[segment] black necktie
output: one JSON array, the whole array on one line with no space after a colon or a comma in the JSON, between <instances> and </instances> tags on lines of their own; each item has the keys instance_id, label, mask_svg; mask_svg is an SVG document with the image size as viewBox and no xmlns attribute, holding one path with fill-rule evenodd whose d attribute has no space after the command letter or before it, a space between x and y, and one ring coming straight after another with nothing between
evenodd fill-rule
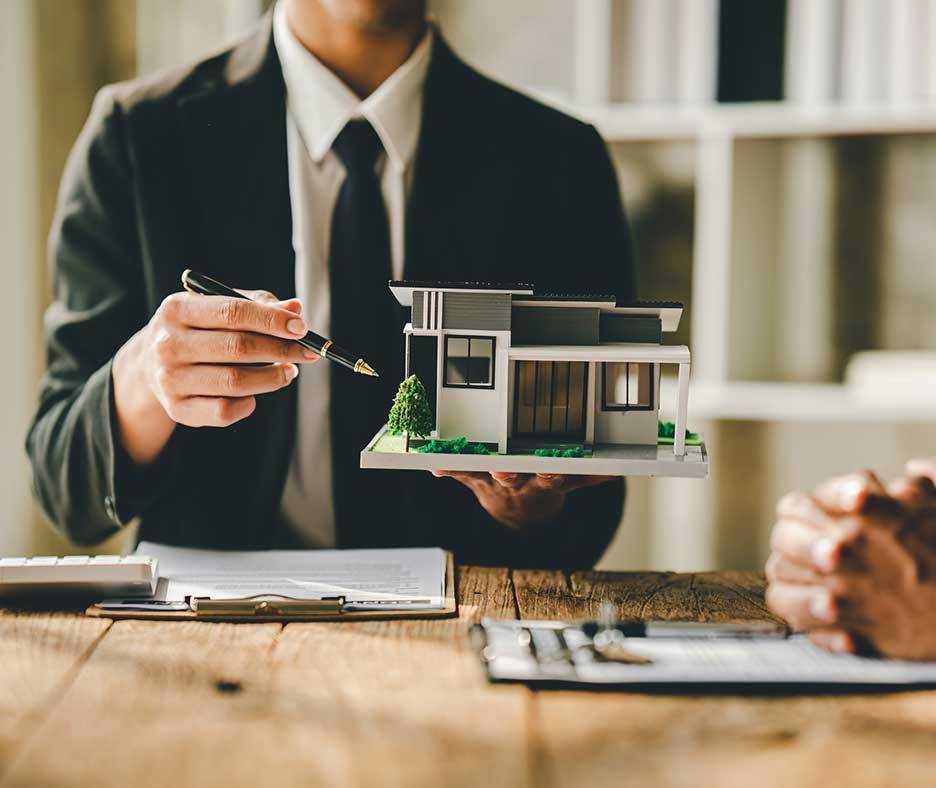
<instances>
[{"instance_id":1,"label":"black necktie","mask_svg":"<svg viewBox=\"0 0 936 788\"><path fill-rule=\"evenodd\" d=\"M365 546L374 543L373 519L380 514L379 499L387 495L379 471L364 472L359 469L359 453L387 417L394 387L399 383L402 367L401 330L394 299L386 284L391 277L391 254L388 218L375 165L383 146L372 126L365 120L350 121L334 142L333 149L347 171L332 216L329 261L331 301L331 337L339 344L359 354L381 374L381 378L369 378L335 365L330 369L332 461L336 536L339 547Z\"/></svg>"}]
</instances>

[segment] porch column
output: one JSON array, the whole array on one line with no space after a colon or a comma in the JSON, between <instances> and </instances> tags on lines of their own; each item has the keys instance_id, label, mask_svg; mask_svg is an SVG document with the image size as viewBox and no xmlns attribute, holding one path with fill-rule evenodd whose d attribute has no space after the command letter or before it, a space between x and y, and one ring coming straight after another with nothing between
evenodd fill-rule
<instances>
[{"instance_id":1,"label":"porch column","mask_svg":"<svg viewBox=\"0 0 936 788\"><path fill-rule=\"evenodd\" d=\"M596 370L597 364L593 361L589 361L586 370L586 385L585 440L586 445L593 445L595 441L596 397L598 396L596 386Z\"/></svg>"},{"instance_id":2,"label":"porch column","mask_svg":"<svg viewBox=\"0 0 936 788\"><path fill-rule=\"evenodd\" d=\"M688 398L690 363L680 363L678 374L678 396L675 427L674 456L685 456L685 434L687 427Z\"/></svg>"},{"instance_id":3,"label":"porch column","mask_svg":"<svg viewBox=\"0 0 936 788\"><path fill-rule=\"evenodd\" d=\"M442 305L442 292L437 292L438 304L437 321L435 325L435 334L437 338L437 370L435 414L436 428L432 433L432 437L441 437L441 429L440 429L442 414L441 404L445 372L444 367L444 352L443 343L445 339L443 332ZM427 303L430 297L430 291L426 290L424 297L424 320L428 320ZM428 323L424 323L424 327L428 329Z\"/></svg>"},{"instance_id":4,"label":"porch column","mask_svg":"<svg viewBox=\"0 0 936 788\"><path fill-rule=\"evenodd\" d=\"M410 349L411 333L406 332L404 333L405 341L405 352L404 376L404 380L410 376Z\"/></svg>"}]
</instances>

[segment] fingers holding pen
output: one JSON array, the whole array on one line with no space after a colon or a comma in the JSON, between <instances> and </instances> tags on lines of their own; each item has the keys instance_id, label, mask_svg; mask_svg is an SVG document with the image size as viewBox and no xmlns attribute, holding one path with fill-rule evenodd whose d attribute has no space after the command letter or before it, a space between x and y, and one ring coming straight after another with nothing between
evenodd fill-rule
<instances>
[{"instance_id":1,"label":"fingers holding pen","mask_svg":"<svg viewBox=\"0 0 936 788\"><path fill-rule=\"evenodd\" d=\"M293 298L282 300L269 291L263 290L247 290L237 289L237 291L254 301L272 305L282 309L285 309L296 314L301 314L302 310L302 304L301 300L297 298Z\"/></svg>"},{"instance_id":2,"label":"fingers holding pen","mask_svg":"<svg viewBox=\"0 0 936 788\"><path fill-rule=\"evenodd\" d=\"M156 354L161 363L169 365L181 363L266 363L285 362L302 363L315 360L318 354L292 341L305 335L308 329L301 315L302 303L296 299L276 302L271 294L266 294L266 302L224 297L205 297L188 293L175 293L164 300L151 322ZM263 295L252 292L259 299Z\"/></svg>"},{"instance_id":3,"label":"fingers holding pen","mask_svg":"<svg viewBox=\"0 0 936 788\"><path fill-rule=\"evenodd\" d=\"M265 335L240 331L232 331L177 328L161 331L157 337L157 351L165 364L210 363L233 364L263 363L312 363L320 357L318 353L295 342Z\"/></svg>"},{"instance_id":4,"label":"fingers holding pen","mask_svg":"<svg viewBox=\"0 0 936 788\"><path fill-rule=\"evenodd\" d=\"M256 398L252 396L236 398L222 397L192 396L180 400L174 403L171 415L176 422L193 427L227 427L251 415L256 408Z\"/></svg>"},{"instance_id":5,"label":"fingers holding pen","mask_svg":"<svg viewBox=\"0 0 936 788\"><path fill-rule=\"evenodd\" d=\"M169 392L182 397L206 396L236 398L253 396L275 391L286 386L298 376L298 367L291 363L275 363L262 366L230 366L210 364L186 365L165 376L162 382L163 388Z\"/></svg>"},{"instance_id":6,"label":"fingers holding pen","mask_svg":"<svg viewBox=\"0 0 936 788\"><path fill-rule=\"evenodd\" d=\"M286 339L300 338L307 333L308 327L303 318L296 312L280 306L281 302L269 303L245 299L219 296L207 298L202 296L179 292L168 296L161 304L157 317L162 322L194 328L258 333Z\"/></svg>"},{"instance_id":7,"label":"fingers holding pen","mask_svg":"<svg viewBox=\"0 0 936 788\"><path fill-rule=\"evenodd\" d=\"M256 396L279 390L290 384L299 373L296 365L289 363L276 363L256 367L207 364L189 364L172 368L158 367L154 375L153 391L168 416L177 423L195 427L209 426L226 427L250 415L256 407Z\"/></svg>"},{"instance_id":8,"label":"fingers holding pen","mask_svg":"<svg viewBox=\"0 0 936 788\"><path fill-rule=\"evenodd\" d=\"M256 407L256 397L289 386L298 376L298 365L315 361L320 355L294 341L306 333L306 325L301 316L302 305L296 298L278 302L272 294L252 292L247 294L252 300L221 296L209 298L188 293L177 293L165 299L147 328L146 379L155 398L173 421L190 426L228 426L250 415Z\"/></svg>"}]
</instances>

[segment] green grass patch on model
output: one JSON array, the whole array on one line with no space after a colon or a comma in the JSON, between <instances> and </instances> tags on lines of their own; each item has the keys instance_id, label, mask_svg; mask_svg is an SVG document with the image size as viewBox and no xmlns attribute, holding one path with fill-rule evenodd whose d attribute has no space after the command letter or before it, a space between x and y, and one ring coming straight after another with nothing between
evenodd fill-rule
<instances>
[{"instance_id":1,"label":"green grass patch on model","mask_svg":"<svg viewBox=\"0 0 936 788\"><path fill-rule=\"evenodd\" d=\"M466 437L460 437L450 440L445 440L433 439L416 450L421 453L458 454L489 455L491 453L484 443L469 442Z\"/></svg>"},{"instance_id":2,"label":"green grass patch on model","mask_svg":"<svg viewBox=\"0 0 936 788\"><path fill-rule=\"evenodd\" d=\"M534 455L540 457L584 458L586 456L582 447L573 447L568 449L552 448L538 448L533 451Z\"/></svg>"},{"instance_id":3,"label":"green grass patch on model","mask_svg":"<svg viewBox=\"0 0 936 788\"><path fill-rule=\"evenodd\" d=\"M658 444L665 445L671 445L675 443L675 424L670 421L658 421ZM686 429L686 445L695 446L701 445L701 438L697 433L693 433Z\"/></svg>"}]
</instances>

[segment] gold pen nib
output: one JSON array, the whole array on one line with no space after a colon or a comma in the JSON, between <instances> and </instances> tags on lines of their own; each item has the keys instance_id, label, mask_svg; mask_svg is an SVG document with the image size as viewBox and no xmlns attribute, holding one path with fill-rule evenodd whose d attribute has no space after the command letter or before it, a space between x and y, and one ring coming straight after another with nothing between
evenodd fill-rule
<instances>
[{"instance_id":1,"label":"gold pen nib","mask_svg":"<svg viewBox=\"0 0 936 788\"><path fill-rule=\"evenodd\" d=\"M379 377L379 374L362 359L358 359L354 367L354 372L375 377Z\"/></svg>"}]
</instances>

